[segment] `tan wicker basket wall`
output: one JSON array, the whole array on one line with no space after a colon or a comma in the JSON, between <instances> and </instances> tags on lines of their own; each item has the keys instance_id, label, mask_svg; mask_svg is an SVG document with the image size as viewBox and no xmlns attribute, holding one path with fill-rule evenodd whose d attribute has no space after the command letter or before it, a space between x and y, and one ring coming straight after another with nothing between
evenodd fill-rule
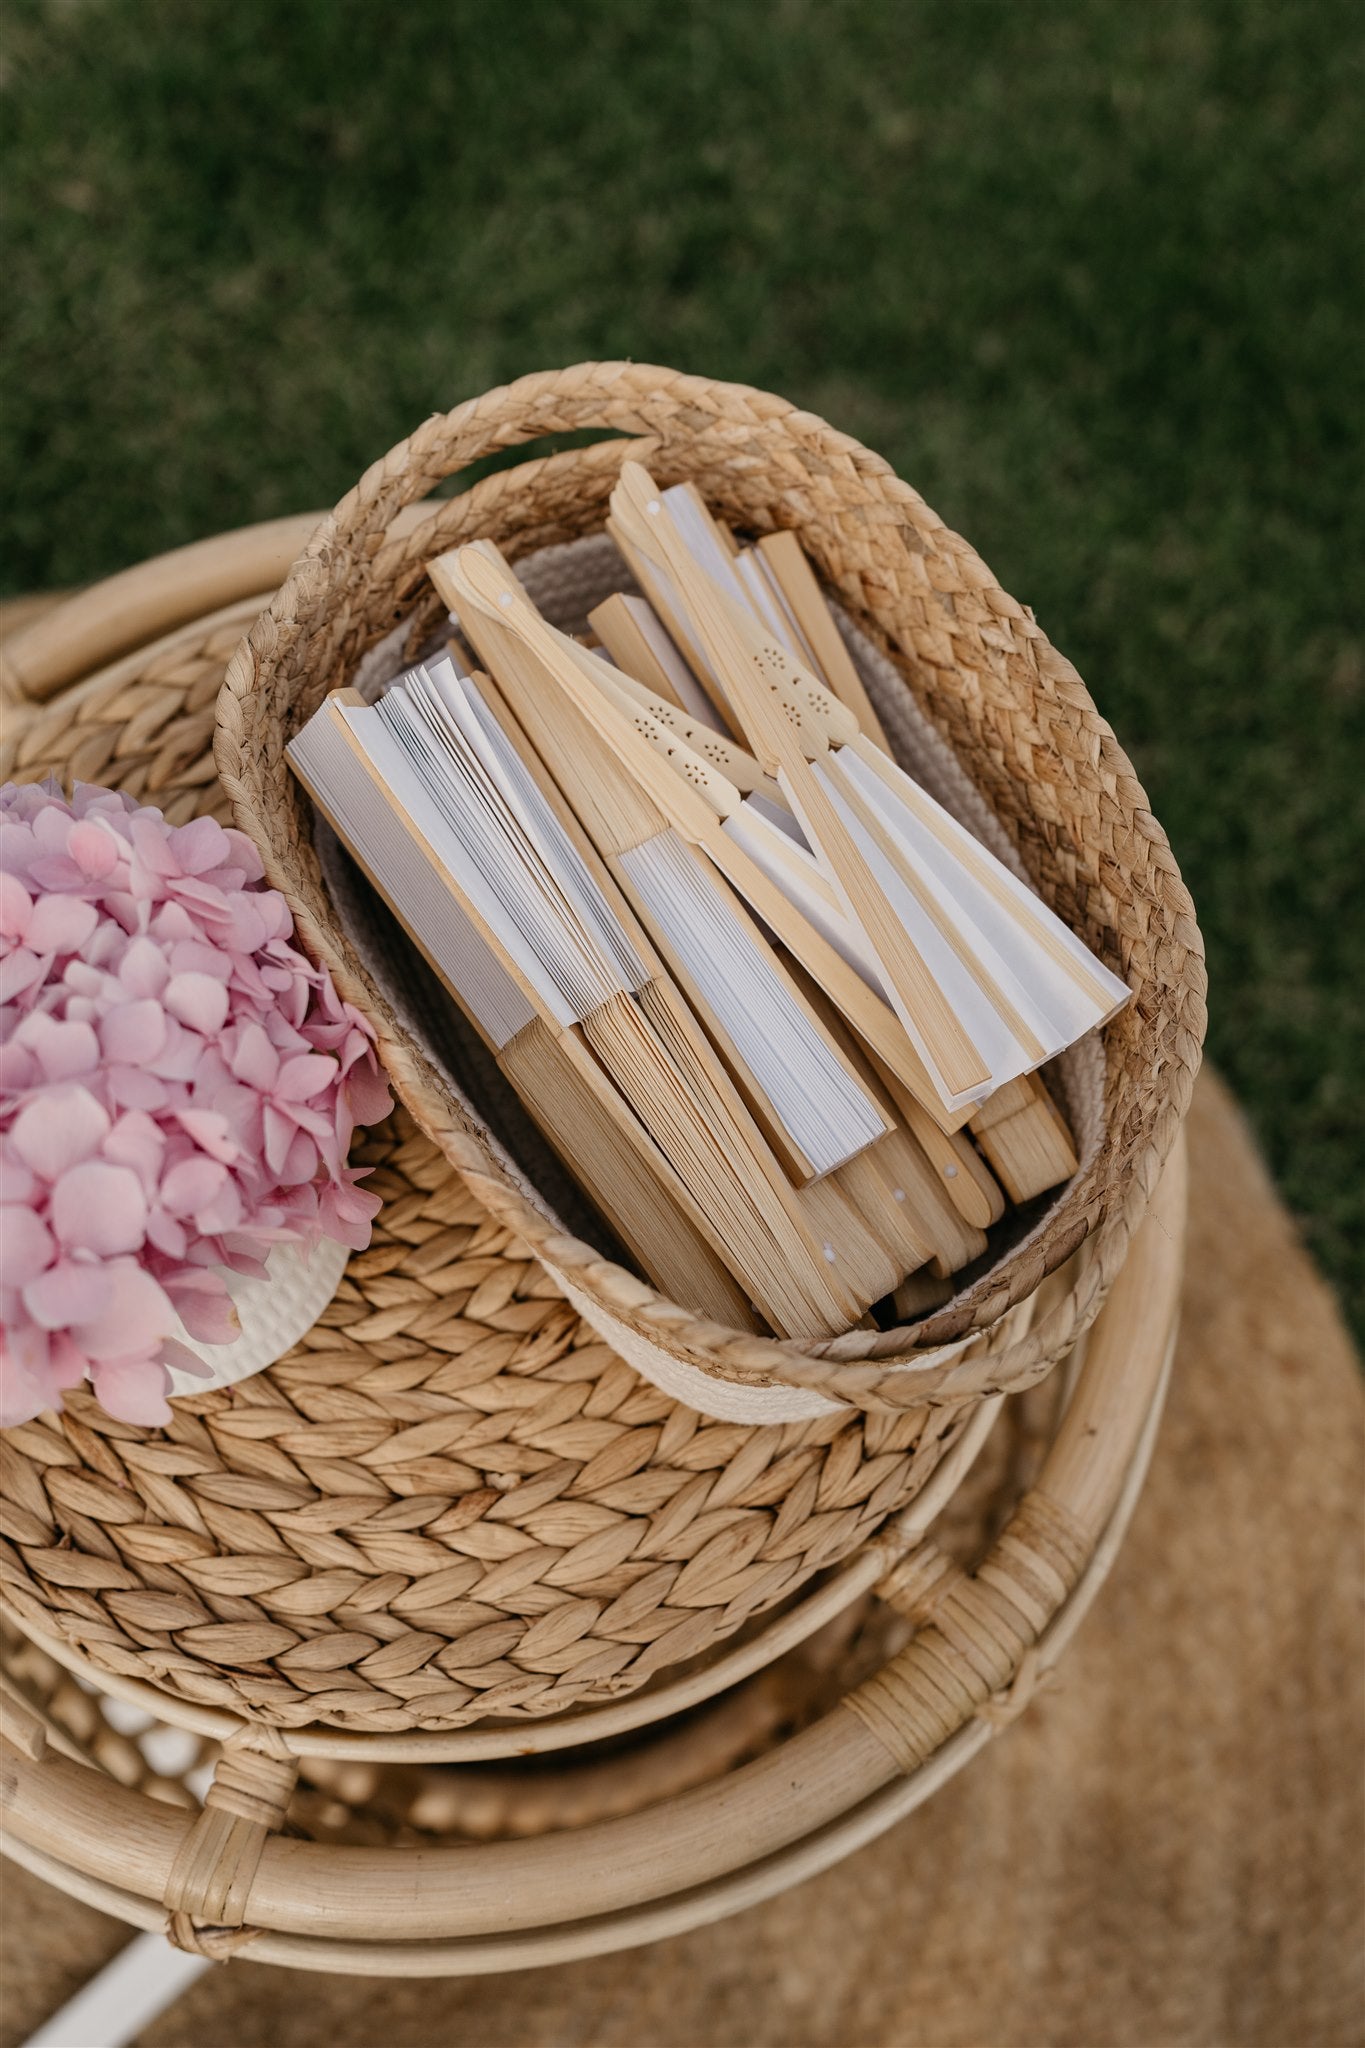
<instances>
[{"instance_id":1,"label":"tan wicker basket wall","mask_svg":"<svg viewBox=\"0 0 1365 2048\"><path fill-rule=\"evenodd\" d=\"M888 1572L883 1550L876 1590L914 1631L909 1642L815 1722L769 1751L671 1797L645 1782L643 1809L585 1821L561 1807L553 1832L522 1840L424 1841L421 1849L335 1844L287 1833L298 1775L311 1778L326 1732L230 1727L201 1811L188 1814L133 1789L143 1776L139 1760L105 1754L105 1767L132 1763L126 1785L67 1758L62 1730L8 1686L0 1687L0 1737L5 1747L5 1851L55 1884L142 1927L164 1928L173 1942L219 1959L248 1949L253 1959L321 1969L411 1976L525 1968L664 1937L742 1908L817 1873L913 1810L1016 1718L1062 1656L1121 1543L1153 1444L1171 1352L1184 1230L1184 1146L1178 1141L1145 1224L1090 1336L1059 1425L1031 1482L973 1571L964 1569L922 1528ZM392 1739L345 1737L348 1755L367 1762ZM657 1759L674 1735L660 1728L649 1745ZM727 1718L738 1696L714 1707Z\"/></svg>"},{"instance_id":2,"label":"tan wicker basket wall","mask_svg":"<svg viewBox=\"0 0 1365 2048\"><path fill-rule=\"evenodd\" d=\"M231 662L219 709L218 765L240 822L261 843L273 881L288 895L305 942L375 1021L398 1091L490 1210L525 1239L584 1313L628 1356L638 1345L726 1378L812 1387L845 1401L894 1406L1024 1385L1046 1373L1097 1313L1152 1193L1188 1102L1205 1024L1202 946L1192 906L1165 838L1124 755L1071 667L974 554L876 454L771 394L620 362L529 376L430 420L371 468L320 529ZM890 655L914 698L958 754L1048 900L1131 983L1136 1000L1105 1032L1104 1138L1038 1230L1001 1258L986 1280L916 1326L801 1345L748 1338L701 1321L562 1230L514 1184L472 1119L389 1005L333 916L311 837L311 812L285 766L284 745L330 689L353 678L367 652L402 623L416 646L438 613L422 564L438 549L490 532L514 558L597 529L625 452L641 454L664 483L691 477L721 514L750 532L792 527L859 627ZM392 523L451 474L490 452L544 435L596 427L647 437L644 443L606 442L496 474L398 535ZM1024 1333L1010 1314L1088 1238L1093 1250L1061 1303Z\"/></svg>"}]
</instances>

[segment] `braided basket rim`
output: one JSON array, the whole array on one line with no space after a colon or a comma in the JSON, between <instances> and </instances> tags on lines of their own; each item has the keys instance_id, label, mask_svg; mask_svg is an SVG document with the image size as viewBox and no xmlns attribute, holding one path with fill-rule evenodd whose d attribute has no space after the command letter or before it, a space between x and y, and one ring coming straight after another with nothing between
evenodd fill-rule
<instances>
[{"instance_id":1,"label":"braided basket rim","mask_svg":"<svg viewBox=\"0 0 1365 2048\"><path fill-rule=\"evenodd\" d=\"M239 824L260 844L270 879L288 898L304 943L375 1023L383 1057L402 1099L491 1211L523 1237L552 1272L648 1343L724 1378L811 1387L856 1405L898 1405L1020 1387L1045 1374L1100 1310L1187 1109L1205 1029L1203 949L1192 902L1131 765L1074 669L974 553L876 453L776 395L649 365L591 363L529 375L431 418L374 464L322 523L231 659L218 705L217 763ZM893 1332L803 1343L738 1335L694 1315L549 1221L508 1179L387 1005L331 916L309 832L309 811L284 762L284 744L330 688L351 677L365 652L399 624L435 615L423 562L457 541L491 531L512 558L599 526L622 458L642 453L666 483L691 476L718 510L752 531L791 526L855 623L889 656L915 699L1005 824L1044 895L1134 987L1134 1002L1105 1029L1106 1137L1097 1158L1074 1178L1042 1232L1002 1258L964 1333L944 1311ZM647 436L646 446L619 439L523 463L433 507L431 518L396 539L388 530L397 514L476 459L548 434L587 428ZM1022 1338L1008 1313L1088 1239L1090 1253L1072 1291ZM945 1361L942 1346L973 1340Z\"/></svg>"}]
</instances>

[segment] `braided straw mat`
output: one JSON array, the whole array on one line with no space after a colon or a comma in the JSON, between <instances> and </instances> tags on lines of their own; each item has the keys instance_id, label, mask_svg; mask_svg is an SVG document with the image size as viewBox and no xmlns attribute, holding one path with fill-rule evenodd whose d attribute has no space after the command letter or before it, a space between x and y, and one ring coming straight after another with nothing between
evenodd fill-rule
<instances>
[{"instance_id":1,"label":"braided straw mat","mask_svg":"<svg viewBox=\"0 0 1365 2048\"><path fill-rule=\"evenodd\" d=\"M369 1250L352 1258L335 1298L303 1341L270 1371L233 1388L182 1399L164 1432L113 1422L84 1390L68 1397L65 1412L6 1432L0 1447L0 1593L16 1619L67 1638L106 1670L151 1681L178 1697L291 1728L316 1722L374 1733L548 1714L619 1695L706 1653L860 1546L925 1483L975 1404L827 1416L758 1428L704 1418L639 1378L573 1311L530 1251L486 1211L402 1110L352 1148L384 1202ZM242 621L218 616L192 623L58 695L51 704L7 707L0 778L105 781L160 806L174 822L227 808L211 756L214 700Z\"/></svg>"},{"instance_id":2,"label":"braided straw mat","mask_svg":"<svg viewBox=\"0 0 1365 2048\"><path fill-rule=\"evenodd\" d=\"M1157 1456L1124 1551L1052 1689L968 1770L886 1837L817 1880L728 1922L657 1946L527 1975L434 1982L322 1977L241 1961L207 1975L140 2037L142 2048L269 2043L272 2048L625 2048L1354 2048L1363 2035L1361 1599L1362 1397L1357 1364L1331 1298L1294 1238L1234 1106L1215 1078L1203 1077L1192 1106L1190 1236L1181 1343ZM4 1880L2 2048L15 2045L127 1939L126 1929L11 1867Z\"/></svg>"}]
</instances>

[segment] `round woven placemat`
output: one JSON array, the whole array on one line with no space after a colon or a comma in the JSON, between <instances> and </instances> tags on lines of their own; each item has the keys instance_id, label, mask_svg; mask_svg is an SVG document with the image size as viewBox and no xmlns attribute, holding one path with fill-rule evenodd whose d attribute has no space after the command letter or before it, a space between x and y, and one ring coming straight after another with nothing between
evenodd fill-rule
<instances>
[{"instance_id":1,"label":"round woven placemat","mask_svg":"<svg viewBox=\"0 0 1365 2048\"><path fill-rule=\"evenodd\" d=\"M17 1619L67 1638L106 1670L148 1680L181 1698L293 1728L316 1722L362 1731L457 1728L487 1717L538 1717L636 1689L663 1670L700 1657L856 1548L920 1489L963 1426L968 1406L843 1415L759 1429L702 1418L641 1381L573 1312L523 1245L490 1217L402 1111L358 1147L385 1202L369 1251L352 1258L338 1295L313 1330L276 1368L238 1387L179 1401L164 1432L112 1422L86 1394L0 1440L0 1595ZM95 779L159 804L174 821L226 808L211 759L213 700L242 626L239 606L178 630L39 706L7 706L0 779Z\"/></svg>"}]
</instances>

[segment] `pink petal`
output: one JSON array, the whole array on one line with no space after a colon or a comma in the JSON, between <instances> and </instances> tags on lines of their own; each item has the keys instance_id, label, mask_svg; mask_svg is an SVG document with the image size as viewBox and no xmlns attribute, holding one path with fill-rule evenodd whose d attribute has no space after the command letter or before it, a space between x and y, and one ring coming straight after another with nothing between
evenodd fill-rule
<instances>
[{"instance_id":1,"label":"pink petal","mask_svg":"<svg viewBox=\"0 0 1365 2048\"><path fill-rule=\"evenodd\" d=\"M37 1062L24 1046L12 1038L4 1046L0 1046L0 1090L17 1094L36 1084L40 1075Z\"/></svg>"},{"instance_id":2,"label":"pink petal","mask_svg":"<svg viewBox=\"0 0 1365 2048\"><path fill-rule=\"evenodd\" d=\"M29 1170L6 1146L0 1153L0 1204L32 1206L37 1200L39 1184Z\"/></svg>"},{"instance_id":3,"label":"pink petal","mask_svg":"<svg viewBox=\"0 0 1365 2048\"><path fill-rule=\"evenodd\" d=\"M152 997L120 1005L107 1013L100 1024L100 1040L105 1059L117 1063L132 1063L156 1059L164 1048L167 1032L166 1015L161 1003Z\"/></svg>"},{"instance_id":4,"label":"pink petal","mask_svg":"<svg viewBox=\"0 0 1365 2048\"><path fill-rule=\"evenodd\" d=\"M80 818L91 816L104 817L116 831L126 830L126 821L138 812L136 801L126 792L78 780L73 785L70 807L74 815Z\"/></svg>"},{"instance_id":5,"label":"pink petal","mask_svg":"<svg viewBox=\"0 0 1365 2048\"><path fill-rule=\"evenodd\" d=\"M64 853L56 856L45 855L35 859L29 869L28 881L40 891L53 891L59 893L80 893L90 886L89 880L75 862Z\"/></svg>"},{"instance_id":6,"label":"pink petal","mask_svg":"<svg viewBox=\"0 0 1365 2048\"><path fill-rule=\"evenodd\" d=\"M223 1184L215 1195L196 1210L196 1225L205 1235L212 1236L235 1229L243 1220L243 1203L237 1184L231 1176L225 1174Z\"/></svg>"},{"instance_id":7,"label":"pink petal","mask_svg":"<svg viewBox=\"0 0 1365 2048\"><path fill-rule=\"evenodd\" d=\"M307 1054L284 1061L273 1092L281 1102L308 1102L336 1078L339 1070L336 1060L326 1055Z\"/></svg>"},{"instance_id":8,"label":"pink petal","mask_svg":"<svg viewBox=\"0 0 1365 2048\"><path fill-rule=\"evenodd\" d=\"M29 893L17 876L11 873L0 873L0 935L22 941L27 930L33 906Z\"/></svg>"},{"instance_id":9,"label":"pink petal","mask_svg":"<svg viewBox=\"0 0 1365 2048\"><path fill-rule=\"evenodd\" d=\"M9 1003L17 1000L44 977L46 969L44 960L25 947L18 947L0 961L0 1003Z\"/></svg>"},{"instance_id":10,"label":"pink petal","mask_svg":"<svg viewBox=\"0 0 1365 2048\"><path fill-rule=\"evenodd\" d=\"M197 1341L211 1343L230 1343L240 1334L240 1323L237 1312L220 1271L203 1269L195 1273L179 1275L167 1281L167 1288L187 1333Z\"/></svg>"},{"instance_id":11,"label":"pink petal","mask_svg":"<svg viewBox=\"0 0 1365 2048\"><path fill-rule=\"evenodd\" d=\"M180 941L194 939L201 929L185 906L173 898L169 898L158 907L149 929L151 934L162 947L168 948Z\"/></svg>"},{"instance_id":12,"label":"pink petal","mask_svg":"<svg viewBox=\"0 0 1365 2048\"><path fill-rule=\"evenodd\" d=\"M164 989L163 1000L166 1009L181 1022L204 1035L211 1035L221 1029L227 1017L229 1000L227 988L222 982L202 973L175 974Z\"/></svg>"},{"instance_id":13,"label":"pink petal","mask_svg":"<svg viewBox=\"0 0 1365 2048\"><path fill-rule=\"evenodd\" d=\"M44 954L67 954L79 951L94 932L99 915L94 905L70 896L60 895L44 895L35 903L25 936L26 942L31 950Z\"/></svg>"},{"instance_id":14,"label":"pink petal","mask_svg":"<svg viewBox=\"0 0 1365 2048\"><path fill-rule=\"evenodd\" d=\"M73 813L54 785L47 793L48 800L34 809L31 820L35 844L42 853L59 854L63 852Z\"/></svg>"},{"instance_id":15,"label":"pink petal","mask_svg":"<svg viewBox=\"0 0 1365 2048\"><path fill-rule=\"evenodd\" d=\"M177 1122L199 1147L213 1158L229 1165L236 1164L242 1149L233 1137L226 1117L218 1112L198 1109L186 1109L177 1113Z\"/></svg>"},{"instance_id":16,"label":"pink petal","mask_svg":"<svg viewBox=\"0 0 1365 2048\"><path fill-rule=\"evenodd\" d=\"M20 1288L40 1275L56 1255L56 1245L46 1225L31 1208L7 1206L0 1211L0 1271L3 1275L3 1285L9 1288Z\"/></svg>"},{"instance_id":17,"label":"pink petal","mask_svg":"<svg viewBox=\"0 0 1365 2048\"><path fill-rule=\"evenodd\" d=\"M175 973L201 973L226 983L231 977L231 958L222 948L200 939L185 939L176 942L171 948L170 963Z\"/></svg>"},{"instance_id":18,"label":"pink petal","mask_svg":"<svg viewBox=\"0 0 1365 2048\"><path fill-rule=\"evenodd\" d=\"M104 1316L113 1287L107 1269L100 1264L62 1260L25 1285L22 1291L24 1305L35 1323L48 1330L64 1329L76 1324L87 1324Z\"/></svg>"},{"instance_id":19,"label":"pink petal","mask_svg":"<svg viewBox=\"0 0 1365 2048\"><path fill-rule=\"evenodd\" d=\"M258 1024L249 1023L239 1031L236 1048L231 1057L232 1072L238 1080L263 1092L272 1091L279 1069L278 1057L266 1034Z\"/></svg>"},{"instance_id":20,"label":"pink petal","mask_svg":"<svg viewBox=\"0 0 1365 2048\"><path fill-rule=\"evenodd\" d=\"M319 1220L326 1236L356 1251L364 1251L370 1243L372 1220L382 1206L380 1197L351 1185L330 1182L322 1188L319 1197Z\"/></svg>"},{"instance_id":21,"label":"pink petal","mask_svg":"<svg viewBox=\"0 0 1365 2048\"><path fill-rule=\"evenodd\" d=\"M116 1164L129 1168L137 1173L145 1191L155 1188L159 1178L166 1142L165 1135L149 1115L139 1111L130 1111L118 1119L100 1147L101 1155Z\"/></svg>"},{"instance_id":22,"label":"pink petal","mask_svg":"<svg viewBox=\"0 0 1365 2048\"><path fill-rule=\"evenodd\" d=\"M74 823L67 837L67 853L80 869L93 880L102 879L112 871L125 850L114 831L89 819Z\"/></svg>"},{"instance_id":23,"label":"pink petal","mask_svg":"<svg viewBox=\"0 0 1365 2048\"><path fill-rule=\"evenodd\" d=\"M146 879L178 877L182 871L162 819L145 813L130 820L128 831L130 843L136 855L136 866L145 872Z\"/></svg>"},{"instance_id":24,"label":"pink petal","mask_svg":"<svg viewBox=\"0 0 1365 2048\"><path fill-rule=\"evenodd\" d=\"M112 1282L110 1298L101 1316L72 1330L73 1339L93 1361L123 1359L152 1349L174 1333L177 1315L167 1294L155 1280L132 1259L115 1261L105 1268Z\"/></svg>"},{"instance_id":25,"label":"pink petal","mask_svg":"<svg viewBox=\"0 0 1365 2048\"><path fill-rule=\"evenodd\" d=\"M95 1159L70 1167L57 1182L51 1196L52 1227L63 1244L92 1251L106 1257L139 1249L146 1235L147 1205L140 1180L130 1168Z\"/></svg>"},{"instance_id":26,"label":"pink petal","mask_svg":"<svg viewBox=\"0 0 1365 2048\"><path fill-rule=\"evenodd\" d=\"M75 997L95 1001L117 1001L122 993L121 986L99 966L91 964L83 957L73 957L65 966L62 977L63 984Z\"/></svg>"},{"instance_id":27,"label":"pink petal","mask_svg":"<svg viewBox=\"0 0 1365 2048\"><path fill-rule=\"evenodd\" d=\"M204 878L198 877L185 877L172 883L176 903L203 925L216 930L227 927L231 920L230 898L226 891Z\"/></svg>"},{"instance_id":28,"label":"pink petal","mask_svg":"<svg viewBox=\"0 0 1365 2048\"><path fill-rule=\"evenodd\" d=\"M14 1427L60 1404L60 1388L51 1366L49 1341L46 1333L30 1326L0 1330L0 1427Z\"/></svg>"},{"instance_id":29,"label":"pink petal","mask_svg":"<svg viewBox=\"0 0 1365 2048\"><path fill-rule=\"evenodd\" d=\"M265 944L271 933L271 928L260 907L260 900L257 896L244 894L229 898L229 916L224 941L234 953L253 953Z\"/></svg>"},{"instance_id":30,"label":"pink petal","mask_svg":"<svg viewBox=\"0 0 1365 2048\"><path fill-rule=\"evenodd\" d=\"M173 1419L166 1397L169 1381L165 1367L155 1356L141 1356L94 1362L92 1376L95 1393L106 1412L118 1420L145 1427L163 1426Z\"/></svg>"},{"instance_id":31,"label":"pink petal","mask_svg":"<svg viewBox=\"0 0 1365 2048\"><path fill-rule=\"evenodd\" d=\"M62 1021L38 1011L26 1018L15 1034L16 1040L36 1057L46 1082L55 1082L76 1079L93 1071L99 1061L99 1045L94 1031L88 1023Z\"/></svg>"},{"instance_id":32,"label":"pink petal","mask_svg":"<svg viewBox=\"0 0 1365 2048\"><path fill-rule=\"evenodd\" d=\"M170 1169L161 1183L161 1201L171 1215L191 1215L214 1200L221 1192L229 1177L225 1166L210 1158L198 1156L186 1160Z\"/></svg>"},{"instance_id":33,"label":"pink petal","mask_svg":"<svg viewBox=\"0 0 1365 2048\"><path fill-rule=\"evenodd\" d=\"M252 840L242 832L226 827L224 834L227 845L227 856L237 867L242 868L246 882L258 882L263 876L263 866L259 852Z\"/></svg>"},{"instance_id":34,"label":"pink petal","mask_svg":"<svg viewBox=\"0 0 1365 2048\"><path fill-rule=\"evenodd\" d=\"M344 1094L353 1122L362 1126L381 1122L392 1110L392 1099L388 1080L377 1068L370 1058L350 1068L344 1086Z\"/></svg>"},{"instance_id":35,"label":"pink petal","mask_svg":"<svg viewBox=\"0 0 1365 2048\"><path fill-rule=\"evenodd\" d=\"M147 1242L157 1251L174 1260L184 1260L189 1247L189 1240L183 1225L159 1206L153 1206L149 1212L147 1227Z\"/></svg>"},{"instance_id":36,"label":"pink petal","mask_svg":"<svg viewBox=\"0 0 1365 2048\"><path fill-rule=\"evenodd\" d=\"M49 1368L56 1386L63 1391L80 1384L88 1375L89 1361L64 1329L51 1332L49 1343Z\"/></svg>"},{"instance_id":37,"label":"pink petal","mask_svg":"<svg viewBox=\"0 0 1365 2048\"><path fill-rule=\"evenodd\" d=\"M213 1041L206 1041L197 1030L190 1029L168 1015L166 1041L155 1059L147 1064L161 1079L191 1083L197 1080L206 1060L217 1056Z\"/></svg>"},{"instance_id":38,"label":"pink petal","mask_svg":"<svg viewBox=\"0 0 1365 2048\"><path fill-rule=\"evenodd\" d=\"M25 1105L17 1117L10 1133L14 1149L24 1164L45 1181L56 1181L67 1169L94 1153L108 1133L112 1119L87 1089L73 1083L48 1090Z\"/></svg>"},{"instance_id":39,"label":"pink petal","mask_svg":"<svg viewBox=\"0 0 1365 2048\"><path fill-rule=\"evenodd\" d=\"M177 1339L169 1339L162 1346L159 1355L159 1362L176 1371L204 1379L212 1377L214 1368Z\"/></svg>"},{"instance_id":40,"label":"pink petal","mask_svg":"<svg viewBox=\"0 0 1365 2048\"><path fill-rule=\"evenodd\" d=\"M170 1089L155 1075L131 1065L108 1067L105 1072L105 1081L110 1098L117 1107L131 1111L154 1112L164 1109L172 1098Z\"/></svg>"},{"instance_id":41,"label":"pink petal","mask_svg":"<svg viewBox=\"0 0 1365 2048\"><path fill-rule=\"evenodd\" d=\"M283 1177L282 1171L297 1134L297 1125L269 1103L263 1107L263 1133L266 1164L277 1179ZM300 1174L291 1177L298 1179L310 1178L310 1174Z\"/></svg>"},{"instance_id":42,"label":"pink petal","mask_svg":"<svg viewBox=\"0 0 1365 2048\"><path fill-rule=\"evenodd\" d=\"M201 817L169 832L169 845L184 875L199 875L209 869L222 865L228 860L230 851L228 840L223 828L213 818Z\"/></svg>"},{"instance_id":43,"label":"pink petal","mask_svg":"<svg viewBox=\"0 0 1365 2048\"><path fill-rule=\"evenodd\" d=\"M131 999L159 998L169 978L169 968L160 946L150 938L140 936L129 943L118 966L118 977Z\"/></svg>"}]
</instances>

